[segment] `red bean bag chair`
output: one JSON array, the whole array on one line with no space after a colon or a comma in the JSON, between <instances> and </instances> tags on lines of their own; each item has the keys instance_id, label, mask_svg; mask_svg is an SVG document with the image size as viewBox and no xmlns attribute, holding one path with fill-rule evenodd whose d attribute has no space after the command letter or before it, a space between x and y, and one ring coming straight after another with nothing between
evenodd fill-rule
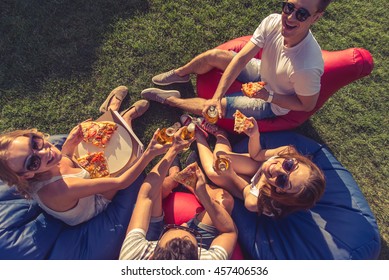
<instances>
[{"instance_id":1,"label":"red bean bag chair","mask_svg":"<svg viewBox=\"0 0 389 280\"><path fill-rule=\"evenodd\" d=\"M321 79L321 88L320 95L315 108L309 112L302 112L292 111L285 115L277 117L273 119L261 120L258 121L259 130L263 132L272 131L276 131L294 129L306 121L312 115L321 108L326 101L339 89L354 81L366 76L370 74L374 66L372 57L369 51L361 48L350 48L345 50L335 51L322 51L324 62L324 72ZM214 69L205 74L197 76L197 90L198 96L207 99L212 98L223 72L217 69ZM251 35L234 39L223 44L217 47L219 49L232 50L238 53L250 39ZM217 124L228 131L233 132L233 119L221 119ZM240 91L241 83L235 80L227 92L227 94ZM261 58L261 50L255 57Z\"/></svg>"},{"instance_id":2,"label":"red bean bag chair","mask_svg":"<svg viewBox=\"0 0 389 280\"><path fill-rule=\"evenodd\" d=\"M193 218L196 213L200 213L204 208L193 194L189 193L179 192L172 192L168 197L164 199L163 203L163 207L165 214L165 222L171 224L177 224L179 225L188 221ZM232 260L241 260L245 258L238 243L231 257Z\"/></svg>"}]
</instances>

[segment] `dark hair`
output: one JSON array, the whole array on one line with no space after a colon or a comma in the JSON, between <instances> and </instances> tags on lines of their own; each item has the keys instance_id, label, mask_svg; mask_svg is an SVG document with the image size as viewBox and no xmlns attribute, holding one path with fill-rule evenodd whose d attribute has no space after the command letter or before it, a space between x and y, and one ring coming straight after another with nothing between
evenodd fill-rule
<instances>
[{"instance_id":1,"label":"dark hair","mask_svg":"<svg viewBox=\"0 0 389 280\"><path fill-rule=\"evenodd\" d=\"M177 237L167 242L165 247L163 248L158 245L155 249L153 254L152 259L157 260L198 260L198 249L189 239L185 238L179 238Z\"/></svg>"},{"instance_id":2,"label":"dark hair","mask_svg":"<svg viewBox=\"0 0 389 280\"><path fill-rule=\"evenodd\" d=\"M324 12L328 6L332 1L333 0L320 0L318 6L317 12Z\"/></svg>"},{"instance_id":3,"label":"dark hair","mask_svg":"<svg viewBox=\"0 0 389 280\"><path fill-rule=\"evenodd\" d=\"M276 191L276 187L266 184L267 185L260 186L257 204L258 210L258 214L262 214L265 210L273 214L277 218L281 218L293 212L303 210L307 210L313 207L323 194L325 189L325 178L323 173L309 158L298 153L293 146L288 146L290 147L280 153L278 157L287 158L295 158L299 163L307 166L310 170L310 174L308 179L299 192L294 194L288 193L279 193Z\"/></svg>"}]
</instances>

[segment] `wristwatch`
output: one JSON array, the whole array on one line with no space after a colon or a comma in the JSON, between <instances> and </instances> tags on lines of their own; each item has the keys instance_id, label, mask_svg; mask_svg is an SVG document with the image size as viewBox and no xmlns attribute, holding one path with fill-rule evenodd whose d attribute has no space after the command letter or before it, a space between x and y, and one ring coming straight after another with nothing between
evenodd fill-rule
<instances>
[{"instance_id":1,"label":"wristwatch","mask_svg":"<svg viewBox=\"0 0 389 280\"><path fill-rule=\"evenodd\" d=\"M273 99L274 95L274 92L270 90L269 92L268 90L268 94L269 94L267 101L266 99L266 102L271 103Z\"/></svg>"}]
</instances>

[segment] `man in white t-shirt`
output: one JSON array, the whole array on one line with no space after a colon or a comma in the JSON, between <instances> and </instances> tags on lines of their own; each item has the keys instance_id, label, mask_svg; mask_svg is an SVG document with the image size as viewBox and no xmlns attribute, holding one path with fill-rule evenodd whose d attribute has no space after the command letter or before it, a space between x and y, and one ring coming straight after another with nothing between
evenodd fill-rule
<instances>
[{"instance_id":1,"label":"man in white t-shirt","mask_svg":"<svg viewBox=\"0 0 389 280\"><path fill-rule=\"evenodd\" d=\"M183 225L165 225L162 204L162 184L171 165L176 156L193 141L180 139L183 127L175 133L173 143L164 156L150 172L146 178L140 189L135 206L120 253L120 259L142 260L147 259L162 259L166 260L179 259L189 259L220 260L228 259L231 255L235 246L237 238L237 230L230 214L233 207L233 199L229 193L222 189L213 188L205 183L205 177L199 167L196 171L197 181L196 186L192 190L203 206L205 210ZM151 141L156 141L156 133Z\"/></svg>"},{"instance_id":2,"label":"man in white t-shirt","mask_svg":"<svg viewBox=\"0 0 389 280\"><path fill-rule=\"evenodd\" d=\"M144 98L179 108L195 114L205 114L210 106L215 106L218 110L220 118L233 118L236 108L247 116L259 119L272 118L279 115L283 115L291 111L309 111L313 110L317 102L320 90L320 80L324 70L324 64L320 47L310 31L310 27L321 18L331 0L290 0L282 3L282 14L272 14L264 19L255 31L251 39L238 54L225 50L213 49L202 53L183 66L165 73L153 77L153 82L158 85L188 82L190 78L189 73L203 74L214 68L222 69L224 72L212 99L207 100L200 98L181 99L179 91L173 90L162 90L155 88L144 89L141 94ZM246 97L240 92L223 97L235 79L245 83L263 80L267 85L253 98ZM262 56L260 60L253 57L263 48Z\"/></svg>"}]
</instances>

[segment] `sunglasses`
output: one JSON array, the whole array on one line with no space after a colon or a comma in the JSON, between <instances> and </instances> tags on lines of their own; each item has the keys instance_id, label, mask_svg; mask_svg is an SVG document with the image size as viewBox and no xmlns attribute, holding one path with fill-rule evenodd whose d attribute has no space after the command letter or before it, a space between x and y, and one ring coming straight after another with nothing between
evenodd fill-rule
<instances>
[{"instance_id":1,"label":"sunglasses","mask_svg":"<svg viewBox=\"0 0 389 280\"><path fill-rule=\"evenodd\" d=\"M308 10L304 8L300 8L296 10L296 8L294 4L289 2L282 2L282 10L284 14L291 15L295 10L296 12L296 14L295 15L297 20L301 22L303 22L307 20L311 15Z\"/></svg>"},{"instance_id":2,"label":"sunglasses","mask_svg":"<svg viewBox=\"0 0 389 280\"><path fill-rule=\"evenodd\" d=\"M160 235L156 246L159 244L160 240L164 234L168 231L172 229L184 230L184 231L188 232L195 237L199 245L201 246L202 242L202 234L196 230L191 228L173 224L168 224L164 226L163 230ZM201 254L201 250L199 250L198 260L199 259L200 259Z\"/></svg>"},{"instance_id":3,"label":"sunglasses","mask_svg":"<svg viewBox=\"0 0 389 280\"><path fill-rule=\"evenodd\" d=\"M279 175L276 177L275 184L278 187L284 189L288 186L289 178L290 173L294 170L297 165L297 160L293 158L288 158L290 159L284 159L284 161L282 163L282 167L286 173L286 174Z\"/></svg>"},{"instance_id":4,"label":"sunglasses","mask_svg":"<svg viewBox=\"0 0 389 280\"><path fill-rule=\"evenodd\" d=\"M34 153L29 156L28 156L25 162L25 169L29 171L35 171L39 169L41 165L41 158L35 153L43 149L44 145L44 140L42 137L35 135L34 134L31 138L31 147Z\"/></svg>"}]
</instances>

